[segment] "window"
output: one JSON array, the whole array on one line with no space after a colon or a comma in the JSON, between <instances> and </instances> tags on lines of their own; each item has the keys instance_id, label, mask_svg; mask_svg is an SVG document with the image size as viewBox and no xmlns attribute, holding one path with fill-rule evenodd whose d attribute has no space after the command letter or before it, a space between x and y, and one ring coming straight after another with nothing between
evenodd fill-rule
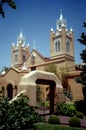
<instances>
[{"instance_id":1,"label":"window","mask_svg":"<svg viewBox=\"0 0 86 130\"><path fill-rule=\"evenodd\" d=\"M36 69L36 67L31 67L31 71L37 70Z\"/></svg>"},{"instance_id":2,"label":"window","mask_svg":"<svg viewBox=\"0 0 86 130\"><path fill-rule=\"evenodd\" d=\"M59 52L60 50L60 41L58 39L55 43L55 52Z\"/></svg>"},{"instance_id":3,"label":"window","mask_svg":"<svg viewBox=\"0 0 86 130\"><path fill-rule=\"evenodd\" d=\"M10 84L8 84L7 89L7 96L9 99L10 101L13 97L13 86Z\"/></svg>"},{"instance_id":4,"label":"window","mask_svg":"<svg viewBox=\"0 0 86 130\"><path fill-rule=\"evenodd\" d=\"M19 55L15 54L15 62L18 62L18 56Z\"/></svg>"},{"instance_id":5,"label":"window","mask_svg":"<svg viewBox=\"0 0 86 130\"><path fill-rule=\"evenodd\" d=\"M70 53L70 40L67 39L66 44L66 48L68 53Z\"/></svg>"},{"instance_id":6,"label":"window","mask_svg":"<svg viewBox=\"0 0 86 130\"><path fill-rule=\"evenodd\" d=\"M26 60L26 55L25 56L24 54L22 59L24 63Z\"/></svg>"},{"instance_id":7,"label":"window","mask_svg":"<svg viewBox=\"0 0 86 130\"><path fill-rule=\"evenodd\" d=\"M35 58L36 58L34 54L32 54L31 59L31 63L34 64L35 64Z\"/></svg>"},{"instance_id":8,"label":"window","mask_svg":"<svg viewBox=\"0 0 86 130\"><path fill-rule=\"evenodd\" d=\"M31 61L35 61L35 56L33 54L31 57Z\"/></svg>"}]
</instances>

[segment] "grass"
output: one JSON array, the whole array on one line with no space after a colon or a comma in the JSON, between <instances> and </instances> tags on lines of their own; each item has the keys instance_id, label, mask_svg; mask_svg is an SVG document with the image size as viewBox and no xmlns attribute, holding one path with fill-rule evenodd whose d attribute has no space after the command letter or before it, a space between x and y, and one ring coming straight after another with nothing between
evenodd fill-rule
<instances>
[{"instance_id":1,"label":"grass","mask_svg":"<svg viewBox=\"0 0 86 130\"><path fill-rule=\"evenodd\" d=\"M34 130L84 130L82 128L78 128L72 127L61 125L55 125L44 123L38 123L34 124Z\"/></svg>"}]
</instances>

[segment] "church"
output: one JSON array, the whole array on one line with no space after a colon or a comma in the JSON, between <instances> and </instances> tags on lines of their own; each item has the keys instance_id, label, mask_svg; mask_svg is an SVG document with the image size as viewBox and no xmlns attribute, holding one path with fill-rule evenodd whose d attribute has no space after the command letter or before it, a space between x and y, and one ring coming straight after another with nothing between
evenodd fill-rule
<instances>
[{"instance_id":1,"label":"church","mask_svg":"<svg viewBox=\"0 0 86 130\"><path fill-rule=\"evenodd\" d=\"M25 43L25 37L24 37L22 32L21 31L17 39L17 43L15 45L14 43L12 44L11 57L11 65L7 71L5 72L4 70L0 75L0 91L2 91L1 97L2 96L6 96L10 99L14 98L18 93L18 89L20 81L21 81L22 77L30 73L30 72L38 70L39 71L45 71L45 68L49 65L55 64L57 71L57 73L61 73L61 71L63 71L68 74L66 78L67 82L67 89L72 93L74 101L83 99L82 89L81 84L77 83L76 84L75 77L76 77L80 75L80 70L78 69L77 68L75 64L74 53L74 32L72 28L68 29L67 28L67 24L66 20L63 16L62 11L60 15L60 16L56 21L56 31L54 31L52 27L50 30L50 56L49 58L45 57L39 52L34 48L35 49L30 50L30 45ZM62 98L61 96L60 98Z\"/></svg>"}]
</instances>

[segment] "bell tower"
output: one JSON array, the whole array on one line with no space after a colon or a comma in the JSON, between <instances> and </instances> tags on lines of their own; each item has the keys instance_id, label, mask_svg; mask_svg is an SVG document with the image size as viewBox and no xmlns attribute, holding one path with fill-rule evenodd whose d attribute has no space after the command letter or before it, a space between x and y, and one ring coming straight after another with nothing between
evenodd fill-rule
<instances>
[{"instance_id":1,"label":"bell tower","mask_svg":"<svg viewBox=\"0 0 86 130\"><path fill-rule=\"evenodd\" d=\"M56 32L54 32L53 28L51 28L50 35L50 58L53 59L57 59L57 60L59 59L63 61L65 62L63 63L69 63L70 61L70 65L72 62L74 65L74 36L72 28L69 30L67 28L66 18L65 20L62 14L62 11L58 20L57 18L56 25Z\"/></svg>"},{"instance_id":2,"label":"bell tower","mask_svg":"<svg viewBox=\"0 0 86 130\"><path fill-rule=\"evenodd\" d=\"M25 42L25 38L22 33L21 31L20 34L17 39L17 45L14 45L14 42L12 45L12 52L11 65L15 65L24 63L25 62L27 58L30 53L30 47L28 44L26 47Z\"/></svg>"}]
</instances>

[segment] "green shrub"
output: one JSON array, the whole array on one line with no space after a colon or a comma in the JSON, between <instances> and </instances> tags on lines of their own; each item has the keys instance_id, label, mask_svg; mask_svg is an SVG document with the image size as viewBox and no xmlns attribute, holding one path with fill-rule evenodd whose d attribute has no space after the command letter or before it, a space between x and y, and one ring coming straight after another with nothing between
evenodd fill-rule
<instances>
[{"instance_id":1,"label":"green shrub","mask_svg":"<svg viewBox=\"0 0 86 130\"><path fill-rule=\"evenodd\" d=\"M8 97L7 99L6 97L0 98L0 130L21 130L32 129L33 127L33 123L36 123L42 121L42 120L39 114L37 113L36 112L34 107L29 105L29 98L26 96L21 94L17 99L9 103Z\"/></svg>"},{"instance_id":2,"label":"green shrub","mask_svg":"<svg viewBox=\"0 0 86 130\"><path fill-rule=\"evenodd\" d=\"M71 117L69 120L69 125L72 127L80 127L81 123L79 118L75 117Z\"/></svg>"},{"instance_id":3,"label":"green shrub","mask_svg":"<svg viewBox=\"0 0 86 130\"><path fill-rule=\"evenodd\" d=\"M56 108L56 110L55 114L59 115L70 116L74 116L76 113L76 108L74 104L72 103L59 103Z\"/></svg>"},{"instance_id":4,"label":"green shrub","mask_svg":"<svg viewBox=\"0 0 86 130\"><path fill-rule=\"evenodd\" d=\"M83 116L84 116L82 112L77 112L76 115L77 118L83 118Z\"/></svg>"},{"instance_id":5,"label":"green shrub","mask_svg":"<svg viewBox=\"0 0 86 130\"><path fill-rule=\"evenodd\" d=\"M51 115L48 120L48 123L53 124L60 124L60 120L59 117L58 117L55 115Z\"/></svg>"}]
</instances>

